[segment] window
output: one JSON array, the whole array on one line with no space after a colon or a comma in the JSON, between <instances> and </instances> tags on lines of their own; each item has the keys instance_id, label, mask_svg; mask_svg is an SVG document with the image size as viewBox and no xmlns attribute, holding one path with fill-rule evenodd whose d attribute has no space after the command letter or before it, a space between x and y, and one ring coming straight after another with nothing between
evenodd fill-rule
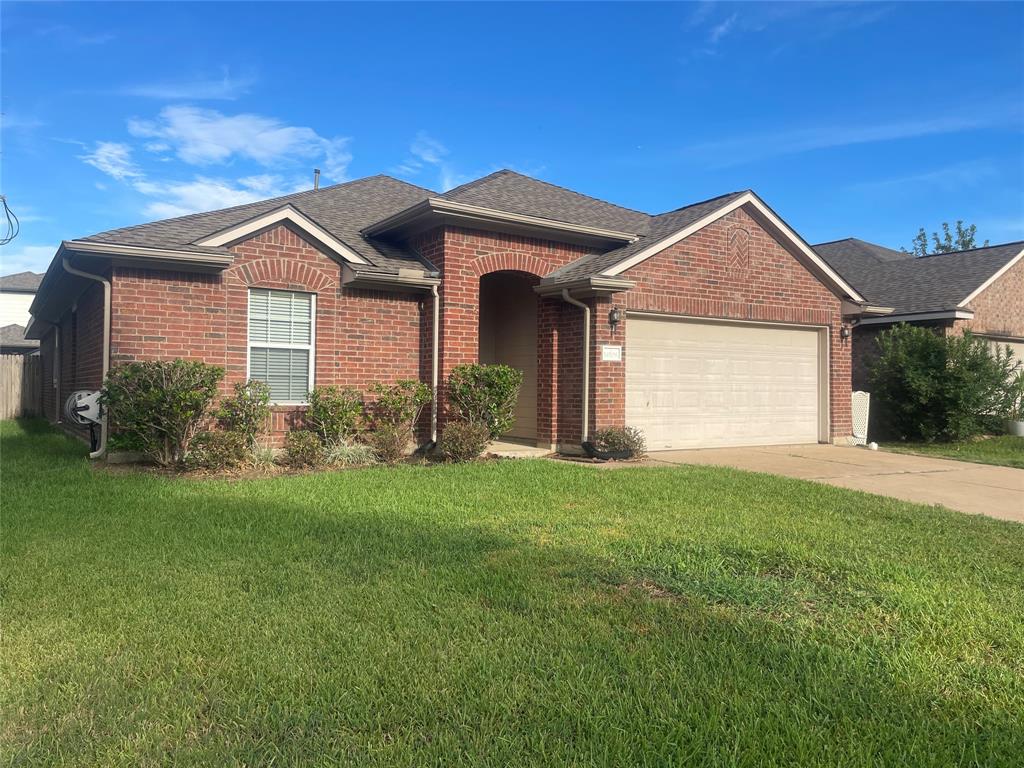
<instances>
[{"instance_id":1,"label":"window","mask_svg":"<svg viewBox=\"0 0 1024 768\"><path fill-rule=\"evenodd\" d=\"M249 343L249 378L266 382L270 389L270 400L275 403L304 403L313 384L315 298L313 294L259 289L251 289L249 295L248 333Z\"/></svg>"}]
</instances>

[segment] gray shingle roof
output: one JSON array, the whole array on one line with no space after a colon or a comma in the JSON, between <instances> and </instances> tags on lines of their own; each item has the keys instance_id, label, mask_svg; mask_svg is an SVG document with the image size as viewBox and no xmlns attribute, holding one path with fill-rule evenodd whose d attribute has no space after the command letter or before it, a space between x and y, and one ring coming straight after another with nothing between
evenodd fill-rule
<instances>
[{"instance_id":1,"label":"gray shingle roof","mask_svg":"<svg viewBox=\"0 0 1024 768\"><path fill-rule=\"evenodd\" d=\"M86 241L168 248L188 246L217 232L290 204L325 229L379 270L390 271L409 265L410 260L420 263L416 255L387 242L364 237L359 230L437 194L431 191L387 176L378 175L336 185L206 213L201 213L102 232L81 239Z\"/></svg>"},{"instance_id":2,"label":"gray shingle roof","mask_svg":"<svg viewBox=\"0 0 1024 768\"><path fill-rule=\"evenodd\" d=\"M26 271L0 277L0 291L5 292L32 293L37 291L44 276L43 274Z\"/></svg>"},{"instance_id":3,"label":"gray shingle roof","mask_svg":"<svg viewBox=\"0 0 1024 768\"><path fill-rule=\"evenodd\" d=\"M579 279L595 276L664 238L721 208L746 192L738 191L693 204L673 211L654 216L647 216L648 220L638 240L634 242L608 252L590 254L567 265L547 276L545 282Z\"/></svg>"},{"instance_id":4,"label":"gray shingle roof","mask_svg":"<svg viewBox=\"0 0 1024 768\"><path fill-rule=\"evenodd\" d=\"M1024 241L943 254L937 254L916 258L909 254L851 238L813 246L815 250L838 272L873 304L895 308L895 314L953 310L969 295L1024 249Z\"/></svg>"},{"instance_id":5,"label":"gray shingle roof","mask_svg":"<svg viewBox=\"0 0 1024 768\"><path fill-rule=\"evenodd\" d=\"M4 347L35 348L39 346L38 340L32 340L24 338L25 330L23 326L16 324L10 324L0 328L0 346Z\"/></svg>"},{"instance_id":6,"label":"gray shingle roof","mask_svg":"<svg viewBox=\"0 0 1024 768\"><path fill-rule=\"evenodd\" d=\"M501 170L448 191L439 197L457 202L509 212L616 231L643 234L651 218L649 214L633 210L591 197L508 170Z\"/></svg>"}]
</instances>

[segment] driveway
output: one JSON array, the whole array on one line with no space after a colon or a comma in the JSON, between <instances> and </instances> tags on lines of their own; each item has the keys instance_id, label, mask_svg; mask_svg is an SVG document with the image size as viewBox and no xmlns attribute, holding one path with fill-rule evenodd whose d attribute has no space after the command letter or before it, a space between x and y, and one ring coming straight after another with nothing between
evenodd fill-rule
<instances>
[{"instance_id":1,"label":"driveway","mask_svg":"<svg viewBox=\"0 0 1024 768\"><path fill-rule=\"evenodd\" d=\"M674 465L691 464L720 465L820 482L926 504L939 504L958 511L1024 523L1024 469L994 466L927 457L828 445L800 445L753 448L732 448L657 452L649 454L649 465Z\"/></svg>"}]
</instances>

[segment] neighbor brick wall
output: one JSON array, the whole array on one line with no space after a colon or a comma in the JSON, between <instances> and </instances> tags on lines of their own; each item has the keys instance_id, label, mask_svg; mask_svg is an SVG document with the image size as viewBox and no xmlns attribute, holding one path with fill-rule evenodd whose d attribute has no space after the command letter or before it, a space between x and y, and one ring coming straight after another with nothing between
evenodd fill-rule
<instances>
[{"instance_id":1,"label":"neighbor brick wall","mask_svg":"<svg viewBox=\"0 0 1024 768\"><path fill-rule=\"evenodd\" d=\"M1014 338L1024 340L1024 259L1015 265L970 302L969 306L974 312L974 318L967 320L956 320L953 325L954 332L969 330L975 333Z\"/></svg>"},{"instance_id":2,"label":"neighbor brick wall","mask_svg":"<svg viewBox=\"0 0 1024 768\"><path fill-rule=\"evenodd\" d=\"M831 347L829 361L831 438L842 438L851 434L851 354L849 341L839 338L842 324L841 300L832 293L789 252L741 208L621 274L636 283L636 287L624 295L628 310L658 312L691 316L829 326ZM730 237L739 228L749 234L747 264L730 264L728 253Z\"/></svg>"}]
</instances>

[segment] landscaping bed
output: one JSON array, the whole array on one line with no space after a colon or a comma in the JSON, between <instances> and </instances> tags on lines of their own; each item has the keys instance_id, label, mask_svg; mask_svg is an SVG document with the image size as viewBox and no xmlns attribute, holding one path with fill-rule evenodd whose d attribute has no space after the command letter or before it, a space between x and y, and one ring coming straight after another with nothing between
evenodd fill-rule
<instances>
[{"instance_id":1,"label":"landscaping bed","mask_svg":"<svg viewBox=\"0 0 1024 768\"><path fill-rule=\"evenodd\" d=\"M628 468L612 473L547 460L380 467L233 481L91 471L83 446L36 422L1 424L3 641L0 652L0 748L11 764L124 765L884 765L1017 765L1024 743L1024 526L783 478L708 467Z\"/></svg>"}]
</instances>

